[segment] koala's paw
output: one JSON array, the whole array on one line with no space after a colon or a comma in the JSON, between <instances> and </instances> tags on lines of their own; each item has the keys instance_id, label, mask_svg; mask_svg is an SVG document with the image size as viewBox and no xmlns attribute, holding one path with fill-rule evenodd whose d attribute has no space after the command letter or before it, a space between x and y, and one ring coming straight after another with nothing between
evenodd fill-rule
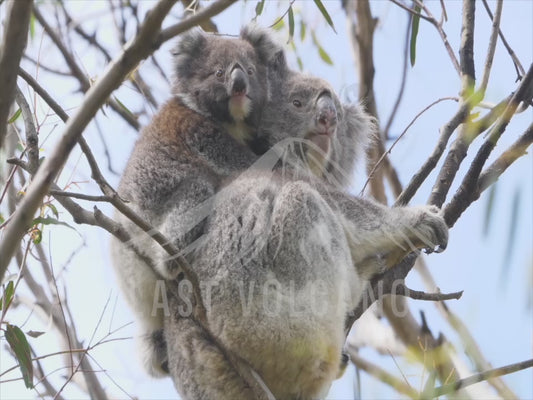
<instances>
[{"instance_id":1,"label":"koala's paw","mask_svg":"<svg viewBox=\"0 0 533 400\"><path fill-rule=\"evenodd\" d=\"M163 377L169 374L168 361L168 357L166 341L164 335L163 329L159 329L144 335L141 337L142 342L141 347L143 362L146 371L153 377Z\"/></svg>"},{"instance_id":2,"label":"koala's paw","mask_svg":"<svg viewBox=\"0 0 533 400\"><path fill-rule=\"evenodd\" d=\"M448 228L442 216L438 207L434 206L422 206L417 208L418 216L414 234L416 236L415 240L420 243L419 247L427 253L435 252L439 253L446 249L448 242Z\"/></svg>"}]
</instances>

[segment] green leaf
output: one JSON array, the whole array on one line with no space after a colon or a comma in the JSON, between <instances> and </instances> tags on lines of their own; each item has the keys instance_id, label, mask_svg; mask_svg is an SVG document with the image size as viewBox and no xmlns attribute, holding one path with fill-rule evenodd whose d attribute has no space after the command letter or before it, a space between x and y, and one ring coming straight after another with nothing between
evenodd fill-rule
<instances>
[{"instance_id":1,"label":"green leaf","mask_svg":"<svg viewBox=\"0 0 533 400\"><path fill-rule=\"evenodd\" d=\"M332 65L334 64L332 60L325 50L320 46L318 48L319 54L322 60L327 63L327 64Z\"/></svg>"},{"instance_id":2,"label":"green leaf","mask_svg":"<svg viewBox=\"0 0 533 400\"><path fill-rule=\"evenodd\" d=\"M18 108L17 110L12 117L8 120L8 124L10 124L16 121L21 114L21 108Z\"/></svg>"},{"instance_id":3,"label":"green leaf","mask_svg":"<svg viewBox=\"0 0 533 400\"><path fill-rule=\"evenodd\" d=\"M56 218L59 218L59 215L57 209L54 204L50 203L49 202L46 206L51 209L52 212Z\"/></svg>"},{"instance_id":4,"label":"green leaf","mask_svg":"<svg viewBox=\"0 0 533 400\"><path fill-rule=\"evenodd\" d=\"M506 277L509 277L511 271L509 267L513 264L509 261L511 261L513 254L513 249L516 243L516 236L518 228L520 224L519 217L520 219L519 213L521 201L521 188L517 187L514 192L513 201L511 208L511 217L509 221L509 228L503 266L501 273L502 277L502 282L506 282Z\"/></svg>"},{"instance_id":5,"label":"green leaf","mask_svg":"<svg viewBox=\"0 0 533 400\"><path fill-rule=\"evenodd\" d=\"M32 13L30 16L30 22L29 26L30 32L30 37L32 40L35 36L35 15Z\"/></svg>"},{"instance_id":6,"label":"green leaf","mask_svg":"<svg viewBox=\"0 0 533 400\"><path fill-rule=\"evenodd\" d=\"M323 4L321 0L314 0L315 5L316 5L322 14L326 21L331 27L335 33L337 33L334 26L333 22L329 14Z\"/></svg>"},{"instance_id":7,"label":"green leaf","mask_svg":"<svg viewBox=\"0 0 533 400\"><path fill-rule=\"evenodd\" d=\"M416 57L416 44L419 27L420 18L418 15L414 15L412 19L412 23L410 43L410 58L411 66L414 66ZM420 6L416 4L414 10L417 14L419 14L421 10Z\"/></svg>"},{"instance_id":8,"label":"green leaf","mask_svg":"<svg viewBox=\"0 0 533 400\"><path fill-rule=\"evenodd\" d=\"M120 106L122 108L133 118L136 119L138 118L122 103L116 96L113 96L114 98Z\"/></svg>"},{"instance_id":9,"label":"green leaf","mask_svg":"<svg viewBox=\"0 0 533 400\"><path fill-rule=\"evenodd\" d=\"M32 226L33 225L34 226L38 224L49 225L60 225L65 226L71 229L75 230L73 227L66 223L58 220L58 219L50 217L38 217L33 220Z\"/></svg>"},{"instance_id":10,"label":"green leaf","mask_svg":"<svg viewBox=\"0 0 533 400\"><path fill-rule=\"evenodd\" d=\"M34 331L30 330L31 331L27 331L26 334L27 335L33 338L37 338L44 334L45 332L38 331Z\"/></svg>"},{"instance_id":11,"label":"green leaf","mask_svg":"<svg viewBox=\"0 0 533 400\"><path fill-rule=\"evenodd\" d=\"M31 237L34 244L40 244L42 240L42 232L40 229L36 228L33 228L31 232Z\"/></svg>"},{"instance_id":12,"label":"green leaf","mask_svg":"<svg viewBox=\"0 0 533 400\"><path fill-rule=\"evenodd\" d=\"M489 234L490 226L492 219L494 208L494 203L496 192L497 186L497 182L491 186L489 190L489 195L486 208L485 211L485 215L483 227L483 234L485 237Z\"/></svg>"},{"instance_id":13,"label":"green leaf","mask_svg":"<svg viewBox=\"0 0 533 400\"><path fill-rule=\"evenodd\" d=\"M254 18L255 19L260 15L262 14L264 8L265 0L260 0L256 5L255 10L256 14Z\"/></svg>"},{"instance_id":14,"label":"green leaf","mask_svg":"<svg viewBox=\"0 0 533 400\"><path fill-rule=\"evenodd\" d=\"M33 370L30 347L22 330L14 325L7 324L5 332L5 337L8 343L15 355L15 357L19 363L19 366L21 370L25 385L29 389L33 388Z\"/></svg>"},{"instance_id":15,"label":"green leaf","mask_svg":"<svg viewBox=\"0 0 533 400\"><path fill-rule=\"evenodd\" d=\"M272 29L274 29L276 31L280 31L285 25L285 24L283 20L284 19L280 19L273 24L275 25L272 25Z\"/></svg>"},{"instance_id":16,"label":"green leaf","mask_svg":"<svg viewBox=\"0 0 533 400\"><path fill-rule=\"evenodd\" d=\"M0 224L1 224L5 222L5 218L3 216L1 212L0 215Z\"/></svg>"},{"instance_id":17,"label":"green leaf","mask_svg":"<svg viewBox=\"0 0 533 400\"><path fill-rule=\"evenodd\" d=\"M333 65L333 61L325 50L321 45L316 36L314 31L312 29L311 34L314 45L317 46L320 58L325 62L330 65Z\"/></svg>"},{"instance_id":18,"label":"green leaf","mask_svg":"<svg viewBox=\"0 0 533 400\"><path fill-rule=\"evenodd\" d=\"M292 7L292 6L293 5L289 6L288 14L289 24L289 41L292 41L294 36L294 30L295 26L294 21L294 15Z\"/></svg>"},{"instance_id":19,"label":"green leaf","mask_svg":"<svg viewBox=\"0 0 533 400\"><path fill-rule=\"evenodd\" d=\"M304 21L302 19L300 22L300 40L303 42L305 40L306 34L306 25Z\"/></svg>"},{"instance_id":20,"label":"green leaf","mask_svg":"<svg viewBox=\"0 0 533 400\"><path fill-rule=\"evenodd\" d=\"M303 64L302 59L298 56L297 55L297 60L298 66L300 71L303 71Z\"/></svg>"},{"instance_id":21,"label":"green leaf","mask_svg":"<svg viewBox=\"0 0 533 400\"><path fill-rule=\"evenodd\" d=\"M3 309L4 305L9 306L10 303L13 297L14 291L14 285L13 281L9 281L7 285L4 290L2 298L0 298L0 309Z\"/></svg>"}]
</instances>

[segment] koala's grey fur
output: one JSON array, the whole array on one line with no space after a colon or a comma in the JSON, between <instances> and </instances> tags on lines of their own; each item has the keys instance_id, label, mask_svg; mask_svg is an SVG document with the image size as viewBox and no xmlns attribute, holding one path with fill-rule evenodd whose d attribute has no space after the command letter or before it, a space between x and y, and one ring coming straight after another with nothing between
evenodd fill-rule
<instances>
[{"instance_id":1,"label":"koala's grey fur","mask_svg":"<svg viewBox=\"0 0 533 400\"><path fill-rule=\"evenodd\" d=\"M183 35L175 50L177 76L173 90L174 97L163 106L140 135L125 169L119 188L119 193L141 217L148 221L181 249L185 248L202 234L203 216L189 211L215 195L225 177L249 167L258 157L244 144L252 139L269 94L266 66L278 48L267 36L262 36L253 29L247 29L238 40L203 34L202 30L192 30ZM153 310L157 279L174 279L179 271L162 248L120 213L117 217L135 237L133 247L153 261L155 268L150 268L129 248L114 240L112 247L113 263L125 296L137 317L143 337L143 354L148 371L155 376L164 374L166 361L160 357L162 345L158 341L163 322L163 310ZM199 214L210 212L207 202Z\"/></svg>"},{"instance_id":2,"label":"koala's grey fur","mask_svg":"<svg viewBox=\"0 0 533 400\"><path fill-rule=\"evenodd\" d=\"M283 55L265 32L254 28L243 30L243 40L233 42L214 37L197 42L194 37L183 39L178 52L178 82L175 87L176 97L162 109L143 133L129 162L119 191L142 216L148 219L180 248L187 248L187 258L200 279L209 332L227 350L246 362L262 379L277 399L317 399L325 396L341 365L345 317L358 303L368 279L392 265L391 261L416 249L446 247L448 229L436 209L427 207L391 209L364 199L351 197L328 182L330 176L343 185L349 181L353 164L372 131L372 121L356 106L342 105L324 81L286 70ZM152 340L149 364L157 372L167 366L181 395L188 399L253 399L247 383L232 369L223 353L210 340L206 332L182 311L188 301L169 289L171 318L164 321L168 360L161 360ZM252 106L245 118L229 106L213 108L204 97L220 98L200 72L211 65L191 58L220 51L219 57L206 57L212 63L231 53L227 48L250 48L257 54L255 69L264 71L265 83L260 85L262 100L252 97ZM155 272L142 263L132 252L119 245L114 246L119 278L149 337L157 336L162 322L162 315L151 317L154 284L160 274L172 285L180 284L165 254L139 232L138 248L155 261ZM297 156L309 156L310 150L325 150L307 175L304 167L263 168L280 154L277 142L293 138L311 139ZM326 115L330 142L310 136L321 116ZM192 65L194 88L180 81L180 63ZM296 109L286 106L295 92L307 106ZM258 161L256 154L273 145ZM337 171L335 164L341 166L348 174ZM254 164L245 174L235 175Z\"/></svg>"},{"instance_id":3,"label":"koala's grey fur","mask_svg":"<svg viewBox=\"0 0 533 400\"><path fill-rule=\"evenodd\" d=\"M351 197L331 183L345 185L349 182L355 159L360 156L373 132L373 121L358 106L342 105L329 86L322 80L284 69L281 57L268 66L272 100L266 104L257 139L262 146L276 145L259 160L270 166L269 158L285 157L284 146L295 139L311 139L310 145L291 154L272 170L253 168L232 180L215 195L215 201L203 227L203 240L193 248L190 260L202 284L202 296L206 305L209 330L226 349L247 362L262 379L276 399L317 399L325 396L341 365L345 317L358 303L368 280L411 251L423 248L446 247L447 227L434 207L387 208L368 200ZM252 399L253 395L242 378L235 373L228 361L197 325L178 311L183 299L173 297L172 314L165 326L170 372L181 395L189 399ZM313 146L317 120L324 109L329 114L331 141L328 146L319 141L318 150L327 149L315 165L323 167L307 173L305 160ZM297 97L302 107L292 107L292 100ZM333 108L336 121L333 125Z\"/></svg>"}]
</instances>

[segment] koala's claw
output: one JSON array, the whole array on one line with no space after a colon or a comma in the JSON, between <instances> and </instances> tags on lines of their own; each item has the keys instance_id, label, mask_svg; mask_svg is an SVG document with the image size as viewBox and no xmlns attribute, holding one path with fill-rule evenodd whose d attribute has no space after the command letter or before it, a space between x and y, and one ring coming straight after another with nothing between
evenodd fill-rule
<instances>
[{"instance_id":1,"label":"koala's claw","mask_svg":"<svg viewBox=\"0 0 533 400\"><path fill-rule=\"evenodd\" d=\"M442 216L441 216L439 208L435 206L427 206L422 209L423 216L422 214L420 225L420 232L427 238L425 241L426 246L423 247L424 252L428 254L435 252L436 253L441 253L446 249L448 242L448 228Z\"/></svg>"}]
</instances>

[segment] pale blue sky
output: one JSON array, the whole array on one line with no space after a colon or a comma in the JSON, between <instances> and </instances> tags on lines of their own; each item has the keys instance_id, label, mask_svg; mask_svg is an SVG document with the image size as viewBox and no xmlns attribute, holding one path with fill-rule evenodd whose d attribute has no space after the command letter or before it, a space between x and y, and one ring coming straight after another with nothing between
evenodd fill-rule
<instances>
[{"instance_id":1,"label":"pale blue sky","mask_svg":"<svg viewBox=\"0 0 533 400\"><path fill-rule=\"evenodd\" d=\"M485 356L495 367L532 358L532 310L527 298L532 289L533 189L532 155L528 155L514 164L498 183L489 236L482 235L487 199L486 194L463 215L451 232L449 247L445 252L427 257L429 267L442 291L465 290L462 300L447 303L467 324ZM67 283L69 299L81 338L90 338L108 297L111 301L97 336L105 334L110 326L117 327L132 320L132 316L118 293L109 263L108 250L109 236L98 229L81 227L86 244L63 273ZM393 136L398 135L418 112L437 98L458 95L461 84L434 28L421 20L418 41L418 52L415 68L410 68L404 99L391 130ZM339 1L323 1L334 20L337 35L326 25L311 1L293 3L296 10L302 10L310 27L314 27L320 42L334 61L334 67L322 62L308 35L306 43L297 42L297 50L307 71L326 79L340 92L357 88L357 78L345 26L345 16ZM399 88L406 19L405 12L388 2L380 0L371 2L373 13L380 18L375 37L376 93L380 117L386 121ZM135 346L132 339L99 346L91 354L127 392L140 398L162 399L176 396L171 380L152 380L144 374L134 356ZM391 157L404 185L432 151L439 129L456 110L456 102L443 102L419 119L393 151ZM502 31L526 69L533 60L533 2L516 0L503 3ZM514 68L503 46L499 43L486 97L486 102L497 102L516 87ZM122 169L135 139L131 129L112 116L100 120L111 149L115 168ZM57 271L82 240L67 228L56 228L51 237L45 234L44 242L51 247ZM216 19L219 31L236 35L242 23L250 21L256 1L248 1L247 6L235 5ZM491 25L481 3L478 1L475 53L477 73L480 78ZM422 308L434 333L441 331L455 344L459 343L456 335L442 320L432 304L412 301L412 312L416 317ZM517 118L509 127L496 148L491 160L507 148L532 120L532 111L528 110ZM449 21L444 25L452 48L458 49L460 29L461 1L446 1ZM533 398L532 374L529 370L508 376L504 379L521 398ZM511 260L505 259L513 196L518 190L521 196L518 224ZM73 83L53 76L46 87L57 84L54 92L63 104L78 104L81 98L72 96ZM388 388L363 374L363 398L385 398L394 394ZM106 3L80 3L89 20L99 27L99 37L106 39L113 32L109 25L98 23L97 6ZM351 399L353 371L349 371L332 389L331 399ZM261 25L270 25L276 16L285 11L288 3L267 2L264 14L258 21ZM4 384L0 392L2 398L26 398L33 395L18 384ZM370 349L362 353L400 377L398 368L389 356L377 356ZM401 371L417 385L423 373L422 367L399 361ZM77 51L89 73L99 74L100 62L84 55L85 44ZM31 342L38 348L56 350L53 332ZM166 71L171 71L170 44L166 44L158 52L159 59ZM84 135L100 157L102 149L93 126ZM427 202L432 180L430 184L423 186L411 203L420 204ZM168 97L168 86L162 80L155 91L160 101ZM76 173L76 181L88 181L90 176L82 162ZM411 272L408 284L415 289L424 288L416 273ZM134 109L136 104L129 104L128 87L116 91L120 99ZM78 162L80 152L76 150L69 160L65 171L70 171ZM106 378L101 377L110 392L122 397L121 392ZM68 398L77 398L81 393L73 386L65 392ZM117 336L132 336L136 330L130 325ZM96 193L94 186L80 183L80 191ZM1 357L0 371L12 365L12 360ZM29 312L21 309L16 322L25 322ZM440 15L438 1L427 2L435 14ZM481 138L473 144L466 166L481 142ZM35 323L26 325L27 329L46 330L46 324L40 327ZM50 144L62 129L61 124L49 138ZM106 174L112 183L118 183L118 177ZM286 40L287 31L281 31L279 40ZM359 190L363 182L360 178L353 186ZM102 204L101 209L110 214L110 208ZM291 66L296 67L295 58L290 56ZM63 180L71 179L70 173L64 173ZM53 366L55 361L51 359L43 362ZM39 39L29 45L38 48Z\"/></svg>"}]
</instances>

